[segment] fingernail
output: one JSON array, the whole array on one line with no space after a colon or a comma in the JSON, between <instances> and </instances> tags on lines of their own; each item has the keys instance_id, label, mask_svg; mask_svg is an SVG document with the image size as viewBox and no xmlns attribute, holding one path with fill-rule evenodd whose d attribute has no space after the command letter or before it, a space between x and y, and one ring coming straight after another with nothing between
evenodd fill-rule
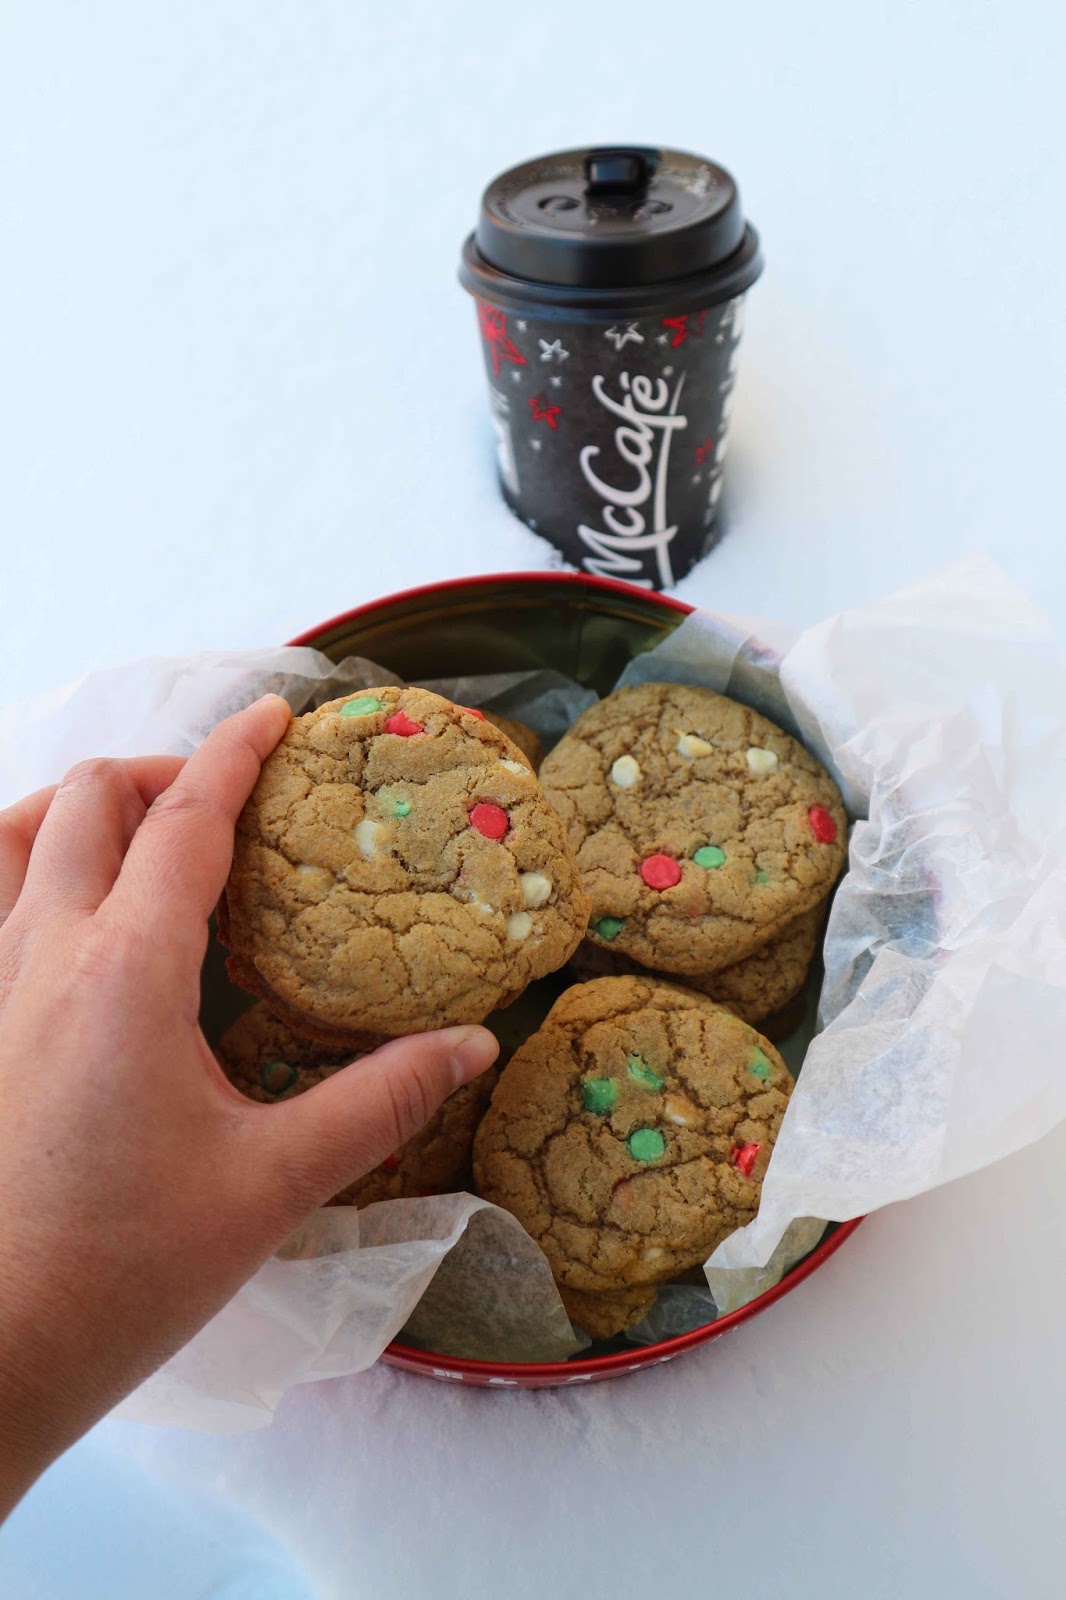
<instances>
[{"instance_id":1,"label":"fingernail","mask_svg":"<svg viewBox=\"0 0 1066 1600\"><path fill-rule=\"evenodd\" d=\"M457 1087L469 1081L487 1069L497 1057L499 1050L498 1042L488 1029L479 1026L452 1030L455 1041L449 1057Z\"/></svg>"},{"instance_id":2,"label":"fingernail","mask_svg":"<svg viewBox=\"0 0 1066 1600\"><path fill-rule=\"evenodd\" d=\"M282 696L273 692L268 692L257 699L249 709L264 705L268 702L273 701L284 706L287 712L291 715L291 709L286 699Z\"/></svg>"}]
</instances>

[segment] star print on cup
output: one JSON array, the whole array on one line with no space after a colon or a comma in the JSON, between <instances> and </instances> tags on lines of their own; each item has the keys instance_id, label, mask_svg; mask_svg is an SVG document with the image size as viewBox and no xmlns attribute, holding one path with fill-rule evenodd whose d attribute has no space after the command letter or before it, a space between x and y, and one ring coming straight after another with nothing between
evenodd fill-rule
<instances>
[{"instance_id":1,"label":"star print on cup","mask_svg":"<svg viewBox=\"0 0 1066 1600\"><path fill-rule=\"evenodd\" d=\"M702 443L695 446L694 455L695 464L698 466L702 465L714 453L714 440L708 437Z\"/></svg>"},{"instance_id":2,"label":"star print on cup","mask_svg":"<svg viewBox=\"0 0 1066 1600\"><path fill-rule=\"evenodd\" d=\"M478 302L478 321L482 338L491 351L494 376L499 376L502 361L507 361L517 366L526 365L526 358L507 334L507 317L505 312L493 308L482 302Z\"/></svg>"},{"instance_id":3,"label":"star print on cup","mask_svg":"<svg viewBox=\"0 0 1066 1600\"><path fill-rule=\"evenodd\" d=\"M561 407L547 400L546 396L543 392L535 396L530 397L528 403L531 409L533 421L546 421L554 432L558 426L558 419L562 412Z\"/></svg>"},{"instance_id":4,"label":"star print on cup","mask_svg":"<svg viewBox=\"0 0 1066 1600\"><path fill-rule=\"evenodd\" d=\"M631 322L623 329L613 326L605 331L604 337L612 343L618 352L629 342L644 343L644 337L638 330L636 322Z\"/></svg>"},{"instance_id":5,"label":"star print on cup","mask_svg":"<svg viewBox=\"0 0 1066 1600\"><path fill-rule=\"evenodd\" d=\"M683 344L690 336L702 338L706 311L702 311L674 317L665 317L661 319L663 328L671 330L673 336L669 340L671 348L676 348Z\"/></svg>"},{"instance_id":6,"label":"star print on cup","mask_svg":"<svg viewBox=\"0 0 1066 1600\"><path fill-rule=\"evenodd\" d=\"M561 363L569 358L569 350L564 347L560 338L550 342L540 337L538 341L540 348L540 361L545 362L550 362L555 358Z\"/></svg>"}]
</instances>

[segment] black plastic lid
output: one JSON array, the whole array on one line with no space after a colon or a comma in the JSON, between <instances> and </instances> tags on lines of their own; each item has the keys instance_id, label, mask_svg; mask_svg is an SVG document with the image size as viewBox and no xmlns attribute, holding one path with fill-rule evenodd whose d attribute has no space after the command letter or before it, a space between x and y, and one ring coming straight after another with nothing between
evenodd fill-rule
<instances>
[{"instance_id":1,"label":"black plastic lid","mask_svg":"<svg viewBox=\"0 0 1066 1600\"><path fill-rule=\"evenodd\" d=\"M704 279L700 292L709 293L708 277L734 278L737 267L746 281L730 287L730 294L749 286L761 269L757 238L744 221L737 184L726 170L703 158L682 152L637 146L605 146L563 152L529 161L500 175L485 189L477 231L464 252L463 283L474 292L485 293L484 277L510 285L514 299L521 283L539 299L574 304L600 300L611 304L626 296L642 301L667 285Z\"/></svg>"}]
</instances>

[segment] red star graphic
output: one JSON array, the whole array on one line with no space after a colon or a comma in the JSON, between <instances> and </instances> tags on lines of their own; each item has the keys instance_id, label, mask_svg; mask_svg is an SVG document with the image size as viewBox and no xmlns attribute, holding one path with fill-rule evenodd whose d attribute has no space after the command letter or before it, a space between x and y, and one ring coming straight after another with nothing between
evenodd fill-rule
<instances>
[{"instance_id":1,"label":"red star graphic","mask_svg":"<svg viewBox=\"0 0 1066 1600\"><path fill-rule=\"evenodd\" d=\"M662 326L673 331L674 336L670 342L671 348L675 348L684 343L689 336L702 337L707 313L705 309L697 313L662 319ZM695 327L690 325L695 320Z\"/></svg>"},{"instance_id":2,"label":"red star graphic","mask_svg":"<svg viewBox=\"0 0 1066 1600\"><path fill-rule=\"evenodd\" d=\"M481 336L491 349L494 376L498 376L502 359L518 366L526 365L526 359L508 335L506 326L507 320L505 313L478 301L478 317Z\"/></svg>"},{"instance_id":3,"label":"red star graphic","mask_svg":"<svg viewBox=\"0 0 1066 1600\"><path fill-rule=\"evenodd\" d=\"M714 441L708 436L703 443L695 446L695 463L697 466L701 465L713 454L714 448Z\"/></svg>"},{"instance_id":4,"label":"red star graphic","mask_svg":"<svg viewBox=\"0 0 1066 1600\"><path fill-rule=\"evenodd\" d=\"M562 413L562 407L546 401L546 396L542 393L530 398L528 402L532 411L532 421L547 421L552 431L556 430L558 425L557 420Z\"/></svg>"}]
</instances>

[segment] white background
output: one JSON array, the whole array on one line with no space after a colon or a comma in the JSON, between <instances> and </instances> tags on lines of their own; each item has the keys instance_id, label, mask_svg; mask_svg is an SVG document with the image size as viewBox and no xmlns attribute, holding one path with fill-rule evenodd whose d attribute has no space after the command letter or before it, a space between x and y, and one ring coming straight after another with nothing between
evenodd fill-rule
<instances>
[{"instance_id":1,"label":"white background","mask_svg":"<svg viewBox=\"0 0 1066 1600\"><path fill-rule=\"evenodd\" d=\"M1066 631L1061 481L1066 443L1064 209L1066 22L1053 4L956 3L504 6L204 0L68 6L39 3L0 10L0 703L129 656L276 641L364 599L441 576L546 565L551 554L498 503L474 314L454 275L482 184L510 162L554 147L615 139L670 143L715 155L737 174L769 264L749 303L730 459L727 539L678 591L700 604L803 623L898 586L975 549L992 553ZM227 1440L106 1424L46 1477L0 1537L0 1589L9 1600L227 1596L462 1600L635 1595L851 1600L1062 1595L1064 1133L984 1174L875 1218L809 1283L736 1336L654 1372L575 1393L486 1395L381 1370L292 1394L271 1431Z\"/></svg>"}]
</instances>

